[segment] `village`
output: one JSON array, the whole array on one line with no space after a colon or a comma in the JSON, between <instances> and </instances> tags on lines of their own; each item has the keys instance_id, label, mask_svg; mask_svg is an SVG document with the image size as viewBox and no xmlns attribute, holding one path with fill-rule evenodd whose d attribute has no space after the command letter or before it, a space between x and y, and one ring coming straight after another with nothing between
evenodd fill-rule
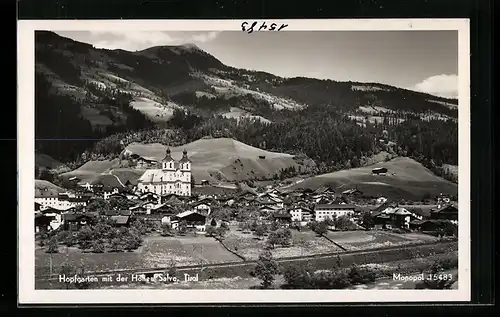
<instances>
[{"instance_id":1,"label":"village","mask_svg":"<svg viewBox=\"0 0 500 317\"><path fill-rule=\"evenodd\" d=\"M340 191L325 185L314 189L294 189L277 182L255 189L243 182L235 184L211 184L203 179L198 185L191 182L191 162L185 150L180 161L173 160L168 148L164 159L146 170L137 181L120 184L112 174L93 182L83 182L75 176L72 180L76 186L59 192L49 188L36 189L34 218L37 261L37 272L42 276L52 275L60 267L87 261L87 270L139 269L143 270L165 267L199 266L259 260L262 253L271 250L277 259L304 258L309 256L341 254L348 251L383 250L399 246L435 243L444 239L456 241L458 228L458 211L456 203L443 195L420 202L397 201L366 195L358 188L344 188ZM371 173L382 174L388 171L376 168Z\"/></svg>"}]
</instances>

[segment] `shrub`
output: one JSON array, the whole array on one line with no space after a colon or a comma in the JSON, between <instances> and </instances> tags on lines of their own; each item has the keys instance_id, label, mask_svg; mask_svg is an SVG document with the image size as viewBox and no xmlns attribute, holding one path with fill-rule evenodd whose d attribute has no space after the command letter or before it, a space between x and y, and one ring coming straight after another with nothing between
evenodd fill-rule
<instances>
[{"instance_id":1,"label":"shrub","mask_svg":"<svg viewBox=\"0 0 500 317\"><path fill-rule=\"evenodd\" d=\"M348 276L344 270L337 270L335 271L319 271L314 273L312 279L315 288L320 289L343 289L350 286L350 281Z\"/></svg>"},{"instance_id":2,"label":"shrub","mask_svg":"<svg viewBox=\"0 0 500 317\"><path fill-rule=\"evenodd\" d=\"M355 285L360 284L365 284L370 283L375 281L376 277L376 273L373 271L367 268L360 268L357 266L352 266L347 274L351 284Z\"/></svg>"},{"instance_id":3,"label":"shrub","mask_svg":"<svg viewBox=\"0 0 500 317\"><path fill-rule=\"evenodd\" d=\"M105 252L105 246L103 242L99 239L98 240L94 240L92 243L92 252L97 253L101 253Z\"/></svg>"},{"instance_id":4,"label":"shrub","mask_svg":"<svg viewBox=\"0 0 500 317\"><path fill-rule=\"evenodd\" d=\"M284 269L283 274L285 280L288 287L296 289L309 289L314 288L312 277L313 271L312 267L308 264L297 263L299 264L292 264L288 266Z\"/></svg>"}]
</instances>

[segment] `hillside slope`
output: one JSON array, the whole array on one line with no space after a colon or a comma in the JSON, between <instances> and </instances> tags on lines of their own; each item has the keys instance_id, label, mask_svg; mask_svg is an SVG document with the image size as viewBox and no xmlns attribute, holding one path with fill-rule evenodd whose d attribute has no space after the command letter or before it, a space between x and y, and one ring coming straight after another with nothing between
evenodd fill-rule
<instances>
[{"instance_id":1,"label":"hillside slope","mask_svg":"<svg viewBox=\"0 0 500 317\"><path fill-rule=\"evenodd\" d=\"M52 195L56 195L59 193L65 192L66 190L48 181L35 179L35 196L38 196L42 194L45 195L49 194Z\"/></svg>"},{"instance_id":2,"label":"hillside slope","mask_svg":"<svg viewBox=\"0 0 500 317\"><path fill-rule=\"evenodd\" d=\"M171 147L172 158L179 160L182 156L183 149L187 150L189 158L192 162L192 173L196 183L205 180L215 183L271 178L283 169L293 166L298 171L309 171L315 168L315 164L312 160L306 159L298 160L293 155L262 150L228 138L219 138L215 139L202 139L177 147ZM104 175L115 175L123 184L128 180L134 184L144 171L140 169L125 167L127 160L114 159L101 161L90 161L75 170L59 175L65 179L76 177L83 182L94 182ZM129 157L133 154L149 160L160 161L164 158L167 146L157 143L147 144L131 143L124 150L123 157Z\"/></svg>"},{"instance_id":3,"label":"hillside slope","mask_svg":"<svg viewBox=\"0 0 500 317\"><path fill-rule=\"evenodd\" d=\"M223 181L238 181L252 179L270 178L281 170L293 166L297 169L309 169L315 167L314 162L310 161L300 162L295 159L293 155L267 151L253 147L233 139L225 138L219 138L215 139L201 139L179 147L171 147L172 157L179 160L182 156L182 151L186 148L189 158L192 162L192 169L194 178L198 182L203 179L214 182ZM161 161L165 155L166 146L159 144L145 144L133 143L128 145L125 151L126 154L136 154L142 157L157 161Z\"/></svg>"},{"instance_id":4,"label":"hillside slope","mask_svg":"<svg viewBox=\"0 0 500 317\"><path fill-rule=\"evenodd\" d=\"M364 195L376 197L382 196L392 199L397 199L420 200L428 196L435 197L441 193L449 195L457 195L458 191L457 184L445 180L435 175L429 170L414 160L406 157L399 157L386 162L382 162L369 166L345 170L324 174L307 179L287 189L292 190L307 188L314 189L326 185L332 187L337 192L356 188L362 191ZM371 170L378 167L384 167L388 169L387 175L374 175Z\"/></svg>"}]
</instances>

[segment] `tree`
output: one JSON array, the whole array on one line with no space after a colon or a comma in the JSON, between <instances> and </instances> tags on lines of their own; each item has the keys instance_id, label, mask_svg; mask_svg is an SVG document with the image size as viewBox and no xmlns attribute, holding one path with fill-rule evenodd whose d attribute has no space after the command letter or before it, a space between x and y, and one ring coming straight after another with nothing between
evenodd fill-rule
<instances>
[{"instance_id":1,"label":"tree","mask_svg":"<svg viewBox=\"0 0 500 317\"><path fill-rule=\"evenodd\" d=\"M126 198L118 197L111 197L109 200L109 209L114 210L127 210L135 204Z\"/></svg>"},{"instance_id":2,"label":"tree","mask_svg":"<svg viewBox=\"0 0 500 317\"><path fill-rule=\"evenodd\" d=\"M111 239L110 244L110 250L114 252L120 252L124 250L123 241L119 238L116 237L116 238Z\"/></svg>"},{"instance_id":3,"label":"tree","mask_svg":"<svg viewBox=\"0 0 500 317\"><path fill-rule=\"evenodd\" d=\"M217 240L223 240L226 234L228 233L229 229L228 227L221 226L217 228L215 232Z\"/></svg>"},{"instance_id":4,"label":"tree","mask_svg":"<svg viewBox=\"0 0 500 317\"><path fill-rule=\"evenodd\" d=\"M323 221L321 222L314 222L311 224L311 228L314 232L320 236L322 236L327 233L328 229L328 225L327 222Z\"/></svg>"},{"instance_id":5,"label":"tree","mask_svg":"<svg viewBox=\"0 0 500 317\"><path fill-rule=\"evenodd\" d=\"M267 233L268 229L266 224L262 223L263 224L258 225L254 233L259 239Z\"/></svg>"},{"instance_id":6,"label":"tree","mask_svg":"<svg viewBox=\"0 0 500 317\"><path fill-rule=\"evenodd\" d=\"M181 220L183 221L180 221L178 225L177 230L179 234L185 234L187 231L187 224L185 220Z\"/></svg>"},{"instance_id":7,"label":"tree","mask_svg":"<svg viewBox=\"0 0 500 317\"><path fill-rule=\"evenodd\" d=\"M369 211L367 211L362 214L361 221L362 226L366 228L366 229L370 229L374 227L374 220Z\"/></svg>"},{"instance_id":8,"label":"tree","mask_svg":"<svg viewBox=\"0 0 500 317\"><path fill-rule=\"evenodd\" d=\"M59 252L59 248L58 241L56 236L53 236L48 240L46 253L57 253Z\"/></svg>"},{"instance_id":9,"label":"tree","mask_svg":"<svg viewBox=\"0 0 500 317\"><path fill-rule=\"evenodd\" d=\"M40 171L40 180L44 180L49 182L53 182L54 180L54 174L47 169L44 169Z\"/></svg>"},{"instance_id":10,"label":"tree","mask_svg":"<svg viewBox=\"0 0 500 317\"><path fill-rule=\"evenodd\" d=\"M206 235L214 237L216 234L216 230L217 230L215 226L209 225L207 225L206 230Z\"/></svg>"},{"instance_id":11,"label":"tree","mask_svg":"<svg viewBox=\"0 0 500 317\"><path fill-rule=\"evenodd\" d=\"M105 246L104 242L100 239L94 239L96 240L92 241L91 248L92 248L92 252L97 253L101 253L105 252Z\"/></svg>"},{"instance_id":12,"label":"tree","mask_svg":"<svg viewBox=\"0 0 500 317\"><path fill-rule=\"evenodd\" d=\"M334 219L334 223L335 229L340 230L351 230L354 228L354 224L351 220L347 215L343 215Z\"/></svg>"},{"instance_id":13,"label":"tree","mask_svg":"<svg viewBox=\"0 0 500 317\"><path fill-rule=\"evenodd\" d=\"M276 245L287 246L291 244L291 240L292 236L291 231L288 229L279 229L275 231L270 233L267 240L268 245L273 249Z\"/></svg>"},{"instance_id":14,"label":"tree","mask_svg":"<svg viewBox=\"0 0 500 317\"><path fill-rule=\"evenodd\" d=\"M273 261L272 253L269 251L265 251L260 254L258 259L257 264L254 270L255 274L258 278L262 280L261 284L263 288L269 288L275 280L275 275L279 273L279 269L278 264L274 259Z\"/></svg>"},{"instance_id":15,"label":"tree","mask_svg":"<svg viewBox=\"0 0 500 317\"><path fill-rule=\"evenodd\" d=\"M305 263L300 262L296 264L291 264L286 267L283 272L283 276L285 280L288 287L295 289L309 289L314 287L312 276L314 271L312 267L309 262Z\"/></svg>"},{"instance_id":16,"label":"tree","mask_svg":"<svg viewBox=\"0 0 500 317\"><path fill-rule=\"evenodd\" d=\"M278 224L276 221L272 221L274 222L271 222L270 227L269 226L270 231L275 231L279 229L279 225Z\"/></svg>"},{"instance_id":17,"label":"tree","mask_svg":"<svg viewBox=\"0 0 500 317\"><path fill-rule=\"evenodd\" d=\"M92 229L88 226L84 226L78 231L77 236L78 243L81 249L84 250L90 249L92 245L92 241L94 240L94 234Z\"/></svg>"},{"instance_id":18,"label":"tree","mask_svg":"<svg viewBox=\"0 0 500 317\"><path fill-rule=\"evenodd\" d=\"M92 200L86 207L86 211L89 212L96 212L99 214L103 214L106 210L110 210L109 202L100 197Z\"/></svg>"},{"instance_id":19,"label":"tree","mask_svg":"<svg viewBox=\"0 0 500 317\"><path fill-rule=\"evenodd\" d=\"M376 278L376 274L372 270L365 268L361 268L355 265L353 265L350 269L348 273L348 277L350 281L350 283L354 285L361 284L365 284L374 282Z\"/></svg>"},{"instance_id":20,"label":"tree","mask_svg":"<svg viewBox=\"0 0 500 317\"><path fill-rule=\"evenodd\" d=\"M163 223L161 226L161 235L164 236L173 236L172 229L171 225L167 223Z\"/></svg>"}]
</instances>

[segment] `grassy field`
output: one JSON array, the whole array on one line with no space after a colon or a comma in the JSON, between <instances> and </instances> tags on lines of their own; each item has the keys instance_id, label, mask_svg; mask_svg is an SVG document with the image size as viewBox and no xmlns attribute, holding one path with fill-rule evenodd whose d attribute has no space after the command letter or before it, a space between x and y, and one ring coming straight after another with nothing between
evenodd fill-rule
<instances>
[{"instance_id":1,"label":"grassy field","mask_svg":"<svg viewBox=\"0 0 500 317\"><path fill-rule=\"evenodd\" d=\"M424 242L436 241L438 239L432 236L418 233L402 234L396 234L380 231L357 231L335 232L329 232L324 235L347 250L360 250L401 245L407 245ZM292 230L292 246L288 247L277 247L272 251L274 256L278 258L302 256L326 253L339 252L344 251L333 243L323 237L320 237L310 230L305 229L301 231ZM248 260L255 260L265 247L267 236L260 239L249 233L244 233L233 228L228 236L224 239L224 243L229 249L233 250Z\"/></svg>"},{"instance_id":2,"label":"grassy field","mask_svg":"<svg viewBox=\"0 0 500 317\"><path fill-rule=\"evenodd\" d=\"M399 157L386 162L380 162L373 165L357 168L339 171L321 175L307 179L291 188L309 188L314 189L326 185L332 186L340 191L346 189L357 188L363 192L366 196L382 196L390 198L421 200L426 193L436 197L439 193L455 195L458 190L457 184L445 180L437 176L419 163L412 159L404 157ZM387 175L376 175L372 174L372 168L384 167L388 169Z\"/></svg>"},{"instance_id":3,"label":"grassy field","mask_svg":"<svg viewBox=\"0 0 500 317\"><path fill-rule=\"evenodd\" d=\"M35 179L35 195L36 195L46 190L52 193L60 193L65 191L66 190L48 181Z\"/></svg>"},{"instance_id":4,"label":"grassy field","mask_svg":"<svg viewBox=\"0 0 500 317\"><path fill-rule=\"evenodd\" d=\"M267 177L275 173L284 168L291 166L297 166L297 162L294 160L292 155L281 153L271 152L256 148L230 138L217 138L215 139L202 139L177 147L171 148L172 157L177 160L181 159L183 150L186 149L189 157L192 162L192 172L195 179L204 179L214 182L218 181L217 174L222 178L231 181L235 181L258 177ZM149 144L132 143L127 146L128 152L137 154L143 157L160 160L165 156L166 146L157 143ZM258 156L265 156L262 159Z\"/></svg>"},{"instance_id":5,"label":"grassy field","mask_svg":"<svg viewBox=\"0 0 500 317\"><path fill-rule=\"evenodd\" d=\"M60 247L60 253L52 254L52 265L55 271L65 263L76 266L83 265L90 271L102 271L126 269L168 267L174 260L175 266L198 265L201 263L215 263L239 261L239 258L222 247L219 242L211 238L203 236L191 237L171 237L151 236L145 238L143 244L138 250L130 252L110 253L83 253L79 250L75 248ZM50 254L45 253L41 248L35 249L35 262L37 274L45 274L49 273L50 267Z\"/></svg>"}]
</instances>

